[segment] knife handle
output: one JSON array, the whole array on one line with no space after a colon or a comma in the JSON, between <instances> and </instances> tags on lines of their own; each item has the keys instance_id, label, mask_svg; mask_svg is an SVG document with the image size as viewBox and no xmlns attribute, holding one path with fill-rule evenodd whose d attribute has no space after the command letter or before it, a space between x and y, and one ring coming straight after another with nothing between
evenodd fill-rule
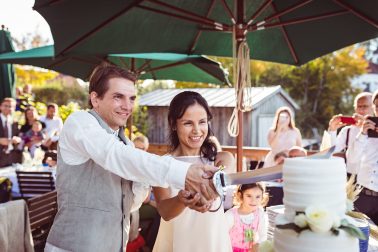
<instances>
[{"instance_id":1,"label":"knife handle","mask_svg":"<svg viewBox=\"0 0 378 252\"><path fill-rule=\"evenodd\" d=\"M224 196L224 192L223 188L225 187L224 174L224 172L222 171L217 171L213 176L213 183L216 190L218 194L222 197Z\"/></svg>"}]
</instances>

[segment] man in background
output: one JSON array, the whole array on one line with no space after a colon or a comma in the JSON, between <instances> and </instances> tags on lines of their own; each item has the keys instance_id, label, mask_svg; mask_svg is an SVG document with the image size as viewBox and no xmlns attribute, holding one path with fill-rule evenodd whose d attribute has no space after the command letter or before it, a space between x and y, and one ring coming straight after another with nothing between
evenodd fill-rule
<instances>
[{"instance_id":1,"label":"man in background","mask_svg":"<svg viewBox=\"0 0 378 252\"><path fill-rule=\"evenodd\" d=\"M6 98L1 102L0 109L1 113L0 114L0 167L8 166L13 164L12 163L22 163L22 151L17 148L21 142L21 138L17 135L19 135L18 123L14 121L12 114L15 110L16 105L16 101L12 98Z\"/></svg>"}]
</instances>

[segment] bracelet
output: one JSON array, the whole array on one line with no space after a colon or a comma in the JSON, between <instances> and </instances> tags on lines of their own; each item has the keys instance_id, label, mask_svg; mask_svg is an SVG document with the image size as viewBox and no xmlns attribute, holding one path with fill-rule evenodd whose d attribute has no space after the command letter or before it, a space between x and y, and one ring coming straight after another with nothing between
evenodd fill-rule
<instances>
[{"instance_id":1,"label":"bracelet","mask_svg":"<svg viewBox=\"0 0 378 252\"><path fill-rule=\"evenodd\" d=\"M220 203L218 207L214 210L209 209L208 211L211 212L217 212L220 208L222 206L223 202L224 201L220 200Z\"/></svg>"}]
</instances>

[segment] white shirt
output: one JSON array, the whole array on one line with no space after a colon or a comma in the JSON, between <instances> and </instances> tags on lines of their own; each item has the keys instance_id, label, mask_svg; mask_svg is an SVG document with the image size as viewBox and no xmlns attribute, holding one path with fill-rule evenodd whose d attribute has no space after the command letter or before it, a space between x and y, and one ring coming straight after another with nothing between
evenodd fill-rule
<instances>
[{"instance_id":1,"label":"white shirt","mask_svg":"<svg viewBox=\"0 0 378 252\"><path fill-rule=\"evenodd\" d=\"M343 151L346 147L346 141L347 137L348 129L350 129L349 131L348 148L353 145L354 142L360 130L360 127L353 125L349 126L347 126L341 129L341 130L337 136L336 135L336 131L331 131L329 132L331 136L331 145L335 145L335 153ZM360 164L359 160L352 159L351 161L347 156L347 162L346 164L347 172L353 174L357 174L358 169ZM351 151L349 155L355 155Z\"/></svg>"},{"instance_id":2,"label":"white shirt","mask_svg":"<svg viewBox=\"0 0 378 252\"><path fill-rule=\"evenodd\" d=\"M83 111L79 111L70 115L65 122L60 136L59 145L61 155L65 163L72 165L79 165L91 159L105 169L121 177L138 183L133 183L132 190L134 194L134 202L142 202L145 198L146 189L142 185L146 183L153 186L167 187L169 185L184 189L187 170L191 164L176 160L167 156L163 157L157 156L135 148L131 142L126 145L119 140L117 130L109 134L99 124L96 118L87 112ZM69 252L46 242L45 252ZM131 211L137 210L138 206L132 206Z\"/></svg>"},{"instance_id":3,"label":"white shirt","mask_svg":"<svg viewBox=\"0 0 378 252\"><path fill-rule=\"evenodd\" d=\"M185 179L188 168L191 164L185 162L179 161L167 156L162 157L137 149L130 145L126 145L121 142L112 135L107 133L99 124L95 117L84 111L79 111L70 115L65 122L63 129L60 135L59 146L62 157L67 164L74 165L79 165L91 159L105 169L125 179L148 184L153 186L168 187L168 185L181 189L185 188Z\"/></svg>"},{"instance_id":4,"label":"white shirt","mask_svg":"<svg viewBox=\"0 0 378 252\"><path fill-rule=\"evenodd\" d=\"M59 117L55 117L52 119L47 118L46 116L39 117L41 122L45 123L46 127L44 130L48 138L49 138L54 142L58 141L60 132L62 131L63 125L62 119Z\"/></svg>"},{"instance_id":5,"label":"white shirt","mask_svg":"<svg viewBox=\"0 0 378 252\"><path fill-rule=\"evenodd\" d=\"M357 179L357 183L371 190L378 192L378 138L371 138L366 135L358 134L353 144L349 148L347 152L347 158L354 162L360 162Z\"/></svg>"},{"instance_id":6,"label":"white shirt","mask_svg":"<svg viewBox=\"0 0 378 252\"><path fill-rule=\"evenodd\" d=\"M0 113L1 118L3 125L2 125L4 129L6 126L6 121L8 125L7 124L8 134L8 138L11 138L12 136L12 129L11 125L13 124L13 120L11 116L10 115L6 116L4 114Z\"/></svg>"}]
</instances>

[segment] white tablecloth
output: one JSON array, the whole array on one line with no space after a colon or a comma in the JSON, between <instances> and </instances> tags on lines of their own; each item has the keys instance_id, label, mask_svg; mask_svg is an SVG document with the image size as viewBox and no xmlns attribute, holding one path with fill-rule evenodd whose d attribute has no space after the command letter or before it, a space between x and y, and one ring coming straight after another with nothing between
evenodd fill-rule
<instances>
[{"instance_id":1,"label":"white tablecloth","mask_svg":"<svg viewBox=\"0 0 378 252\"><path fill-rule=\"evenodd\" d=\"M55 180L56 174L56 168L46 167L42 166L38 167L26 168L21 165L16 165L18 166L11 166L3 168L0 168L0 176L7 177L11 180L12 184L12 196L16 197L20 196L20 192L17 179L16 170L17 169L21 171L51 171L53 175L53 176Z\"/></svg>"}]
</instances>

